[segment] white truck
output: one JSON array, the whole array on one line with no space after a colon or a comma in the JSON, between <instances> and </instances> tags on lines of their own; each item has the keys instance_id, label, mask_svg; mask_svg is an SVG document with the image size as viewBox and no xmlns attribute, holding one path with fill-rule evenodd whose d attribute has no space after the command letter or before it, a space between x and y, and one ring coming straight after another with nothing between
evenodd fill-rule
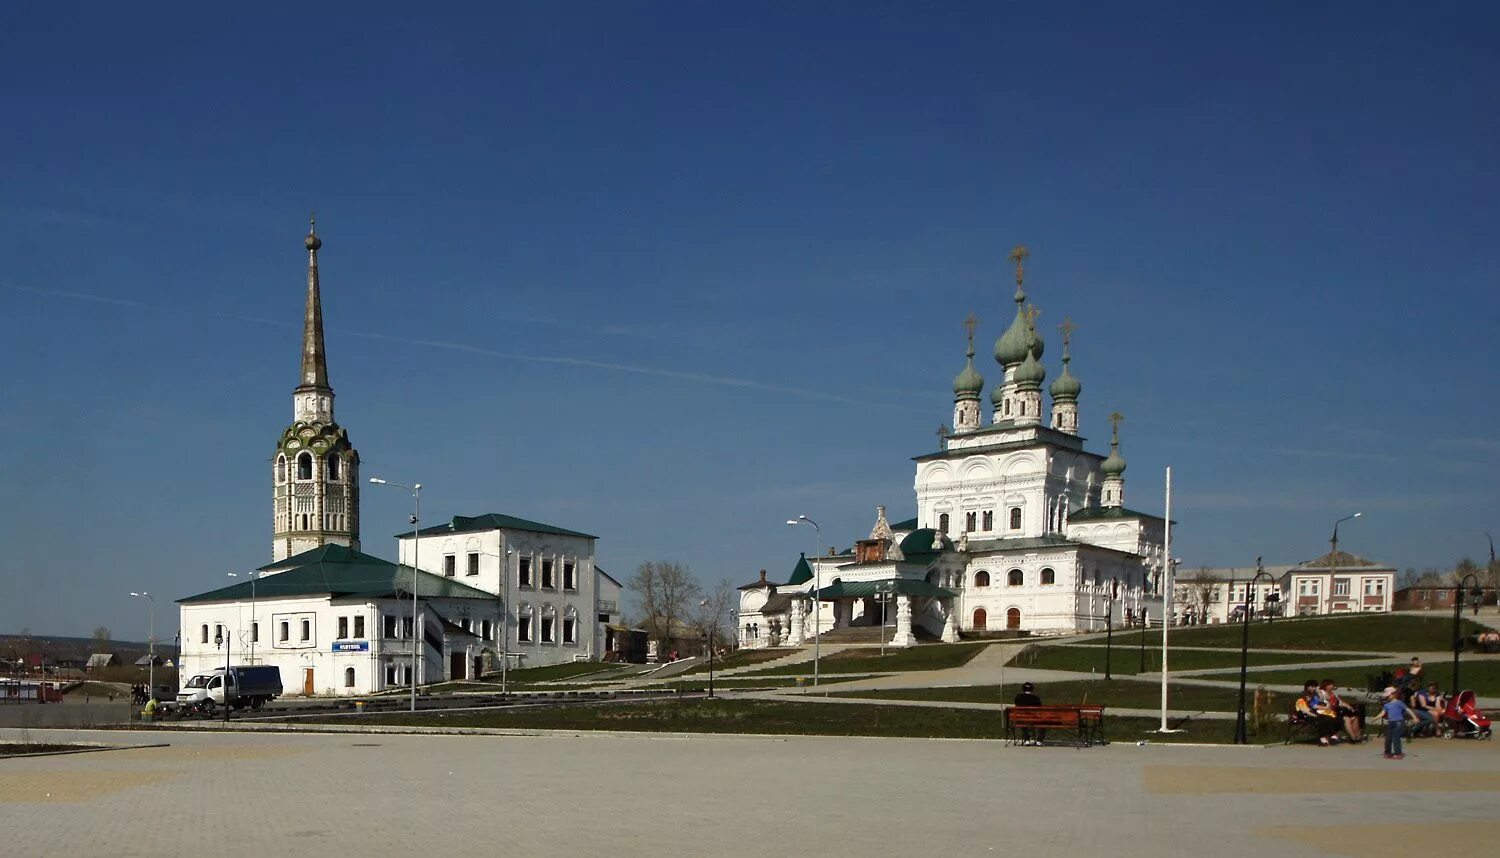
<instances>
[{"instance_id":1,"label":"white truck","mask_svg":"<svg viewBox=\"0 0 1500 858\"><path fill-rule=\"evenodd\" d=\"M283 687L278 666L243 665L227 668L218 668L209 673L194 675L183 685L176 698L176 704L182 711L212 714L217 707L227 705L232 709L250 708L258 710L267 702L282 695Z\"/></svg>"}]
</instances>

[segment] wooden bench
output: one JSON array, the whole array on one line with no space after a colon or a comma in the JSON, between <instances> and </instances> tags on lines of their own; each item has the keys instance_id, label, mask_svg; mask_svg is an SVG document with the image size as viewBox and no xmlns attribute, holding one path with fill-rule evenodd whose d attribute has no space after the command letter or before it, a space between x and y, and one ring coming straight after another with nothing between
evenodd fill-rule
<instances>
[{"instance_id":1,"label":"wooden bench","mask_svg":"<svg viewBox=\"0 0 1500 858\"><path fill-rule=\"evenodd\" d=\"M1005 709L1005 733L1007 742L1014 744L1021 741L1022 731L1071 731L1076 744L1083 748L1103 741L1103 706L1055 705L1040 706L1012 706Z\"/></svg>"}]
</instances>

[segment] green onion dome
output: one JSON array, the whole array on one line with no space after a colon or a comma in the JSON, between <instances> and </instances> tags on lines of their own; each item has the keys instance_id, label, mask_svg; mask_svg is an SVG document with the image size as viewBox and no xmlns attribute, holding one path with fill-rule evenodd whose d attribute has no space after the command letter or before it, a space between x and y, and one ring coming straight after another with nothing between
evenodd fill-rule
<instances>
[{"instance_id":1,"label":"green onion dome","mask_svg":"<svg viewBox=\"0 0 1500 858\"><path fill-rule=\"evenodd\" d=\"M1100 473L1106 477L1118 477L1123 474L1127 466L1125 459L1118 452L1118 441L1112 441L1110 454L1100 465Z\"/></svg>"},{"instance_id":2,"label":"green onion dome","mask_svg":"<svg viewBox=\"0 0 1500 858\"><path fill-rule=\"evenodd\" d=\"M1045 370L1041 363L1037 360L1034 352L1028 351L1019 368L1015 372L1014 379L1017 384L1022 386L1039 387L1045 378Z\"/></svg>"},{"instance_id":3,"label":"green onion dome","mask_svg":"<svg viewBox=\"0 0 1500 858\"><path fill-rule=\"evenodd\" d=\"M1022 363L1031 349L1032 332L1019 303L1024 298L1024 294L1018 291L1017 295L1018 305L1016 317L1008 328L995 343L994 356L997 362L1003 366L1012 366Z\"/></svg>"},{"instance_id":4,"label":"green onion dome","mask_svg":"<svg viewBox=\"0 0 1500 858\"><path fill-rule=\"evenodd\" d=\"M967 355L966 367L955 377L953 384L953 391L958 398L980 398L984 385L984 377L974 369L972 361L974 353L971 342Z\"/></svg>"},{"instance_id":5,"label":"green onion dome","mask_svg":"<svg viewBox=\"0 0 1500 858\"><path fill-rule=\"evenodd\" d=\"M1061 374L1050 386L1050 393L1055 401L1071 401L1076 400L1081 392L1081 382L1070 373L1069 366L1070 358L1065 355L1062 360L1063 366Z\"/></svg>"}]
</instances>

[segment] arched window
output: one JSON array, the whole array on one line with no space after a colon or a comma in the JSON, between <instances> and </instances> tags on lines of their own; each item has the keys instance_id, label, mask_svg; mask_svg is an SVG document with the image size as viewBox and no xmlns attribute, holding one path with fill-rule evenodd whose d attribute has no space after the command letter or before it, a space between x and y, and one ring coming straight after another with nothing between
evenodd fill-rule
<instances>
[{"instance_id":1,"label":"arched window","mask_svg":"<svg viewBox=\"0 0 1500 858\"><path fill-rule=\"evenodd\" d=\"M355 688L355 669L352 667L347 667L344 672L344 688Z\"/></svg>"},{"instance_id":2,"label":"arched window","mask_svg":"<svg viewBox=\"0 0 1500 858\"><path fill-rule=\"evenodd\" d=\"M577 610L570 605L565 612L563 620L563 642L566 644L577 644Z\"/></svg>"},{"instance_id":3,"label":"arched window","mask_svg":"<svg viewBox=\"0 0 1500 858\"><path fill-rule=\"evenodd\" d=\"M1007 610L1006 619L1006 626L1007 630L1019 630L1021 626L1021 613L1020 609L1014 607Z\"/></svg>"},{"instance_id":4,"label":"arched window","mask_svg":"<svg viewBox=\"0 0 1500 858\"><path fill-rule=\"evenodd\" d=\"M984 570L979 570L974 577L974 587L986 587L990 586L990 577L988 572Z\"/></svg>"},{"instance_id":5,"label":"arched window","mask_svg":"<svg viewBox=\"0 0 1500 858\"><path fill-rule=\"evenodd\" d=\"M201 627L201 643L207 644L209 640L209 628L207 624L203 624Z\"/></svg>"},{"instance_id":6,"label":"arched window","mask_svg":"<svg viewBox=\"0 0 1500 858\"><path fill-rule=\"evenodd\" d=\"M313 459L310 453L304 452L297 457L297 479L302 480L310 480L313 476Z\"/></svg>"},{"instance_id":7,"label":"arched window","mask_svg":"<svg viewBox=\"0 0 1500 858\"><path fill-rule=\"evenodd\" d=\"M1055 572L1052 568L1048 567L1042 569L1040 573L1040 583L1043 585L1051 585L1055 584Z\"/></svg>"},{"instance_id":8,"label":"arched window","mask_svg":"<svg viewBox=\"0 0 1500 858\"><path fill-rule=\"evenodd\" d=\"M327 479L331 481L336 481L341 479L340 472L340 460L337 454L329 453L326 460Z\"/></svg>"},{"instance_id":9,"label":"arched window","mask_svg":"<svg viewBox=\"0 0 1500 858\"><path fill-rule=\"evenodd\" d=\"M517 640L523 642L532 642L534 637L532 608L529 603L521 602L517 609Z\"/></svg>"},{"instance_id":10,"label":"arched window","mask_svg":"<svg viewBox=\"0 0 1500 858\"><path fill-rule=\"evenodd\" d=\"M977 631L984 631L987 627L987 613L984 608L977 608L973 613L973 629Z\"/></svg>"},{"instance_id":11,"label":"arched window","mask_svg":"<svg viewBox=\"0 0 1500 858\"><path fill-rule=\"evenodd\" d=\"M948 534L950 525L950 517L948 513L942 513L939 518L939 530L944 534Z\"/></svg>"},{"instance_id":12,"label":"arched window","mask_svg":"<svg viewBox=\"0 0 1500 858\"><path fill-rule=\"evenodd\" d=\"M556 634L556 614L555 607L549 603L542 607L540 625L540 638L542 643L555 643L557 639Z\"/></svg>"},{"instance_id":13,"label":"arched window","mask_svg":"<svg viewBox=\"0 0 1500 858\"><path fill-rule=\"evenodd\" d=\"M286 480L286 458L284 454L278 456L275 472L276 483L284 483Z\"/></svg>"},{"instance_id":14,"label":"arched window","mask_svg":"<svg viewBox=\"0 0 1500 858\"><path fill-rule=\"evenodd\" d=\"M1007 574L1007 583L1009 587L1022 586L1024 583L1024 575L1021 569L1012 569Z\"/></svg>"},{"instance_id":15,"label":"arched window","mask_svg":"<svg viewBox=\"0 0 1500 858\"><path fill-rule=\"evenodd\" d=\"M1022 524L1022 512L1020 507L1011 507L1009 514L1009 527L1013 530L1017 530L1021 528Z\"/></svg>"}]
</instances>

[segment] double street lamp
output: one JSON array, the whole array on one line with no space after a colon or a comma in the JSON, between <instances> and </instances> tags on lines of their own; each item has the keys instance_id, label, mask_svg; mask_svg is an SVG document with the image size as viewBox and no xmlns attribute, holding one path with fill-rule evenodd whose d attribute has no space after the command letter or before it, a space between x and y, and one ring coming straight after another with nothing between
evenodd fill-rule
<instances>
[{"instance_id":1,"label":"double street lamp","mask_svg":"<svg viewBox=\"0 0 1500 858\"><path fill-rule=\"evenodd\" d=\"M149 624L148 641L148 699L154 699L155 692L154 677L154 664L155 660L154 649L154 597L148 592L143 591L139 592L132 591L129 595L133 597L144 598L148 600L148 620Z\"/></svg>"},{"instance_id":2,"label":"double street lamp","mask_svg":"<svg viewBox=\"0 0 1500 858\"><path fill-rule=\"evenodd\" d=\"M258 627L256 611L256 580L266 573L259 571L252 571L247 574L250 581L251 591L252 612L248 645L249 653L246 664L255 664L255 645L258 641ZM240 577L240 573L228 572L227 577L236 578Z\"/></svg>"},{"instance_id":3,"label":"double street lamp","mask_svg":"<svg viewBox=\"0 0 1500 858\"><path fill-rule=\"evenodd\" d=\"M813 686L818 687L820 675L820 635L821 625L820 618L821 612L820 591L821 573L820 566L817 561L821 550L821 531L816 522L804 515L800 515L795 519L787 520L786 525L795 526L802 524L810 525L815 531L815 544L816 548L812 565L815 577L813 596L814 650L814 669Z\"/></svg>"},{"instance_id":4,"label":"double street lamp","mask_svg":"<svg viewBox=\"0 0 1500 858\"><path fill-rule=\"evenodd\" d=\"M414 500L414 510L410 517L413 538L412 581L411 591L412 601L412 628L410 694L410 711L415 712L417 708L418 657L419 652L418 643L418 580L419 572L417 562L419 547L420 493L422 486L419 482L408 486L371 476L369 483L405 489L411 492Z\"/></svg>"},{"instance_id":5,"label":"double street lamp","mask_svg":"<svg viewBox=\"0 0 1500 858\"><path fill-rule=\"evenodd\" d=\"M1259 580L1263 577L1273 585L1276 577L1264 571L1261 557L1257 557L1256 573L1246 584L1245 598L1242 621L1243 625L1239 691L1234 740L1235 744L1246 744L1248 740L1246 717L1246 698L1249 632L1254 605L1254 598ZM1279 602L1279 595L1274 592L1266 596L1265 603Z\"/></svg>"}]
</instances>

